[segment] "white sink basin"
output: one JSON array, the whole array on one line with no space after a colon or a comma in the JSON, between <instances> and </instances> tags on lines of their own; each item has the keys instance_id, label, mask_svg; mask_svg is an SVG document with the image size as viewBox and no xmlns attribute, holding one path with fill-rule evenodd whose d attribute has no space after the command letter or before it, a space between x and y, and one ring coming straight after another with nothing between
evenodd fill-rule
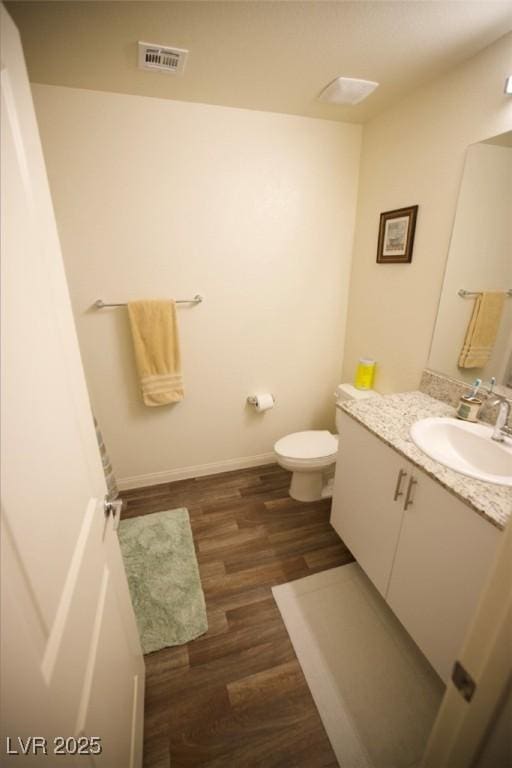
<instances>
[{"instance_id":1,"label":"white sink basin","mask_svg":"<svg viewBox=\"0 0 512 768\"><path fill-rule=\"evenodd\" d=\"M491 483L512 486L512 441L508 438L502 443L492 440L493 427L479 423L471 423L448 417L429 417L416 422L411 426L410 434L413 441L425 454L442 464L462 474Z\"/></svg>"}]
</instances>

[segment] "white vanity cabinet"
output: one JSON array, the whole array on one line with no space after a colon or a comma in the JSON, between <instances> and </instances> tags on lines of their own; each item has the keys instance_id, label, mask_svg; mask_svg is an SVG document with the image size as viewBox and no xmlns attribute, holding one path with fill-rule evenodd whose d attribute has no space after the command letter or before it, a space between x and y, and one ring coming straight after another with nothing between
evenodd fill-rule
<instances>
[{"instance_id":1,"label":"white vanity cabinet","mask_svg":"<svg viewBox=\"0 0 512 768\"><path fill-rule=\"evenodd\" d=\"M403 457L350 417L344 413L342 426L331 517L331 523L406 629L443 680L447 681L472 616L498 544L500 531L411 462Z\"/></svg>"},{"instance_id":2,"label":"white vanity cabinet","mask_svg":"<svg viewBox=\"0 0 512 768\"><path fill-rule=\"evenodd\" d=\"M336 465L331 520L332 525L382 595L386 597L388 584L402 521L404 494L409 479L408 462L384 443L346 414L342 413L338 459Z\"/></svg>"}]
</instances>

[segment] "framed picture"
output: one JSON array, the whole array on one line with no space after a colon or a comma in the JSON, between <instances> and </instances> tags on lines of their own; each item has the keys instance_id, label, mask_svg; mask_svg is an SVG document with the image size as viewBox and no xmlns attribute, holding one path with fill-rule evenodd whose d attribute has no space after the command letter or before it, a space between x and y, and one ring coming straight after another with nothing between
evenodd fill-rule
<instances>
[{"instance_id":1,"label":"framed picture","mask_svg":"<svg viewBox=\"0 0 512 768\"><path fill-rule=\"evenodd\" d=\"M377 263L410 263L412 259L412 253L418 207L416 205L408 207L381 213L380 218L377 258Z\"/></svg>"}]
</instances>

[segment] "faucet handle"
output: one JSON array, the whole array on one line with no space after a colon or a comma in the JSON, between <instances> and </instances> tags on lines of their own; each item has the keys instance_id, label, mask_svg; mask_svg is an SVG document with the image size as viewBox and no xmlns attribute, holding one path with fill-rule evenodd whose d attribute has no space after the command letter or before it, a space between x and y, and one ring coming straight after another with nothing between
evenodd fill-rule
<instances>
[{"instance_id":1,"label":"faucet handle","mask_svg":"<svg viewBox=\"0 0 512 768\"><path fill-rule=\"evenodd\" d=\"M512 432L507 423L511 412L511 402L506 398L498 395L491 405L499 405L493 433L490 439L500 442L504 441L505 436L509 436Z\"/></svg>"},{"instance_id":2,"label":"faucet handle","mask_svg":"<svg viewBox=\"0 0 512 768\"><path fill-rule=\"evenodd\" d=\"M491 397L494 393L494 389L496 385L496 377L493 376L490 380L489 384L488 385L484 384L481 386L481 390L485 393L486 397Z\"/></svg>"}]
</instances>

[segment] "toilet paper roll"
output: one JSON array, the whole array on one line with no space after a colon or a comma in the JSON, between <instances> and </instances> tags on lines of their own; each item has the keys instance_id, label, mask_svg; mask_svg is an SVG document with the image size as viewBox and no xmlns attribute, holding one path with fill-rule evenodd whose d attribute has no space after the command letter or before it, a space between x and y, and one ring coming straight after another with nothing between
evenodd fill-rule
<instances>
[{"instance_id":1,"label":"toilet paper roll","mask_svg":"<svg viewBox=\"0 0 512 768\"><path fill-rule=\"evenodd\" d=\"M263 412L270 409L274 407L274 398L272 394L268 393L260 393L262 394L257 394L251 397L250 401L255 407L258 412Z\"/></svg>"}]
</instances>

